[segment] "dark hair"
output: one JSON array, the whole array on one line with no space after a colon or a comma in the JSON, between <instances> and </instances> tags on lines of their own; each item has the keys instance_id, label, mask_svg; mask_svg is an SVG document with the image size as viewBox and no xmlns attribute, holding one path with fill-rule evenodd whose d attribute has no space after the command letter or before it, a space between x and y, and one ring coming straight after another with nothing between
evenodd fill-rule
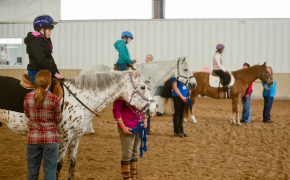
<instances>
[{"instance_id":1,"label":"dark hair","mask_svg":"<svg viewBox=\"0 0 290 180\"><path fill-rule=\"evenodd\" d=\"M243 66L247 66L249 69L250 65L248 63L244 63Z\"/></svg>"},{"instance_id":2,"label":"dark hair","mask_svg":"<svg viewBox=\"0 0 290 180\"><path fill-rule=\"evenodd\" d=\"M222 49L219 49L215 52L218 53L222 54L222 50L225 48L220 48Z\"/></svg>"},{"instance_id":3,"label":"dark hair","mask_svg":"<svg viewBox=\"0 0 290 180\"><path fill-rule=\"evenodd\" d=\"M44 28L44 30L47 29L52 29L50 30L54 29L54 26L52 25L46 25L48 26L43 26L35 28L34 27L35 31L40 32L41 29Z\"/></svg>"}]
</instances>

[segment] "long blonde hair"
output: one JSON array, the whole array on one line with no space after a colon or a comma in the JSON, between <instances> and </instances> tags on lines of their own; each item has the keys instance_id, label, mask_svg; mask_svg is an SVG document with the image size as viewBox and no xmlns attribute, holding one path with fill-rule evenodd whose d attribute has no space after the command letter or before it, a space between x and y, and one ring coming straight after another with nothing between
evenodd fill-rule
<instances>
[{"instance_id":1,"label":"long blonde hair","mask_svg":"<svg viewBox=\"0 0 290 180\"><path fill-rule=\"evenodd\" d=\"M44 97L45 99L46 90L49 86L51 83L51 73L49 71L45 70L40 70L37 74L35 80L37 87L35 95L35 102L38 108L42 108L43 107Z\"/></svg>"}]
</instances>

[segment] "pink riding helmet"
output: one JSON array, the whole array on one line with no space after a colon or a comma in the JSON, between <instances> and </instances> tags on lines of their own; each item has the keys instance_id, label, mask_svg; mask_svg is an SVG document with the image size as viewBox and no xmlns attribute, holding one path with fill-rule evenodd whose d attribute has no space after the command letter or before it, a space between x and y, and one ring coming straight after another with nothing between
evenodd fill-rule
<instances>
[{"instance_id":1,"label":"pink riding helmet","mask_svg":"<svg viewBox=\"0 0 290 180\"><path fill-rule=\"evenodd\" d=\"M217 51L219 49L225 48L223 44L218 44L216 47Z\"/></svg>"}]
</instances>

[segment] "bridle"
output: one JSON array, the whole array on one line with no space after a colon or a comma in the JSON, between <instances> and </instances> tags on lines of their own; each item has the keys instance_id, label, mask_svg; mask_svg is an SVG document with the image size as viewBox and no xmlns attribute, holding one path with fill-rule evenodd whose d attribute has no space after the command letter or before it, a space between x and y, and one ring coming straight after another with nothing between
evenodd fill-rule
<instances>
[{"instance_id":1,"label":"bridle","mask_svg":"<svg viewBox=\"0 0 290 180\"><path fill-rule=\"evenodd\" d=\"M179 68L179 66L180 58L177 62L177 78L176 78L179 82L179 77L182 77L188 80L184 83L187 84L190 79L194 77L195 79L195 76L194 75L187 77L184 76L179 74L180 73Z\"/></svg>"},{"instance_id":2,"label":"bridle","mask_svg":"<svg viewBox=\"0 0 290 180\"><path fill-rule=\"evenodd\" d=\"M260 66L261 72L261 78L260 78L263 83L265 83L270 80L274 78L268 78L264 73L262 69L262 65ZM268 80L265 82L263 82L262 78L264 77Z\"/></svg>"},{"instance_id":3,"label":"bridle","mask_svg":"<svg viewBox=\"0 0 290 180\"><path fill-rule=\"evenodd\" d=\"M140 92L135 85L132 77L132 72L129 72L130 79L133 87L134 89L132 94L131 97L130 101L128 103L129 107L131 106L130 104L133 98L133 97L136 93L140 96L146 101L147 101L146 105L141 109L136 111L137 116L138 115L142 112L149 106L151 102L155 102L155 100L153 99L150 100L147 98L141 93Z\"/></svg>"}]
</instances>

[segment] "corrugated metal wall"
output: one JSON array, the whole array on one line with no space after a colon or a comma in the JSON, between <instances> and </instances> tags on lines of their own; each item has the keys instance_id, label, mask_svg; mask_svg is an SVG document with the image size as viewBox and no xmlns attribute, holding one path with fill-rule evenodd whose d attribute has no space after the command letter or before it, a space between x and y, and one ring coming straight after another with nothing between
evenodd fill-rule
<instances>
[{"instance_id":1,"label":"corrugated metal wall","mask_svg":"<svg viewBox=\"0 0 290 180\"><path fill-rule=\"evenodd\" d=\"M212 58L215 51L216 44L221 43L225 44L226 48L224 55L224 64L228 70L236 70L241 68L244 62L250 63L251 65L265 62L269 65L273 67L274 72L281 73L290 73L290 19L244 19L243 21L239 19L190 19L188 20L128 20L94 21L63 21L58 24L53 31L52 39L54 47L54 51L53 55L60 70L61 69L81 69L86 66L94 64L101 64L112 65L117 59L118 55L113 45L120 37L122 31L128 30L133 33L134 39L128 46L132 58L136 58L140 62L145 62L145 56L149 53L153 55L155 60L172 60L185 55L190 64L193 71L201 71L203 66L209 66L212 70ZM0 24L0 37L25 37L28 31L32 30L32 24ZM25 49L25 45L23 45L23 54L24 62L26 65L28 61ZM25 65L20 68L27 68ZM11 68L18 68L20 67L8 67Z\"/></svg>"}]
</instances>

